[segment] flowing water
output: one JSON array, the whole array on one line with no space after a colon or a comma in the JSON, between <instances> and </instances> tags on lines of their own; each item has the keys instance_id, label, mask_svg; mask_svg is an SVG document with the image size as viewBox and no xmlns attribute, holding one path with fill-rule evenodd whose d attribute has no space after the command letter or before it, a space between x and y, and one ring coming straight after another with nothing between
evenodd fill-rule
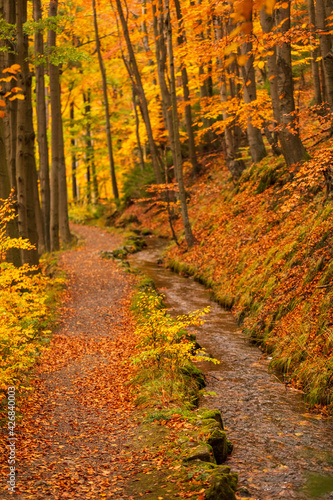
<instances>
[{"instance_id":1,"label":"flowing water","mask_svg":"<svg viewBox=\"0 0 333 500\"><path fill-rule=\"evenodd\" d=\"M219 366L209 362L200 363L200 367L206 375L207 391L213 391L216 395L203 398L201 406L218 408L222 414L229 438L234 445L234 450L227 462L234 472L239 472L239 497L259 500L298 499L333 499L333 422L309 412L299 393L281 383L275 374L269 372L269 358L258 347L251 345L248 338L239 330L231 314L212 301L209 291L193 279L177 275L157 263L162 254L162 243L153 238L148 240L148 249L130 257L131 264L153 279L158 289L165 294L171 314L182 314L211 305L211 311L202 327L197 329L197 341L207 352L220 361Z\"/></svg>"}]
</instances>

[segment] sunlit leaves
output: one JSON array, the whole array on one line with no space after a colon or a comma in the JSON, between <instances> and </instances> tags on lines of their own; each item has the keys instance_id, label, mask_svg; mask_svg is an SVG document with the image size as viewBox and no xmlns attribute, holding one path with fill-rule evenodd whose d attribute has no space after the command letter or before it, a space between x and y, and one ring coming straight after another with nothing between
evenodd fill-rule
<instances>
[{"instance_id":1,"label":"sunlit leaves","mask_svg":"<svg viewBox=\"0 0 333 500\"><path fill-rule=\"evenodd\" d=\"M187 361L198 359L195 353L195 343L190 339L187 329L192 326L197 326L203 323L202 316L208 313L210 309L209 307L186 315L179 316L175 319L171 318L166 310L161 305L161 297L156 294L147 295L146 293L142 293L138 298L138 309L140 313L140 322L136 330L139 342L138 346L139 354L134 359L134 363L149 366L156 365L157 369L163 366L172 372L178 369Z\"/></svg>"},{"instance_id":2,"label":"sunlit leaves","mask_svg":"<svg viewBox=\"0 0 333 500\"><path fill-rule=\"evenodd\" d=\"M34 363L39 350L33 339L40 334L47 335L47 331L40 327L41 322L47 317L48 311L45 292L48 281L36 268L25 265L18 268L4 261L7 253L11 248L32 249L30 242L21 238L10 238L7 234L6 230L8 223L16 217L13 207L13 194L8 200L0 200L0 331L0 390L4 389L10 385L22 383L24 375L30 366Z\"/></svg>"}]
</instances>

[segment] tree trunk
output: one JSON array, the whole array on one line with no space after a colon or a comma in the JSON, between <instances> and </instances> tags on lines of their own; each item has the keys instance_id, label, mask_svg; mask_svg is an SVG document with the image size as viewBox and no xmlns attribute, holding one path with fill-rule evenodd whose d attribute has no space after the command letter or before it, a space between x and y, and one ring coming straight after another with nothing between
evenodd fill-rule
<instances>
[{"instance_id":1,"label":"tree trunk","mask_svg":"<svg viewBox=\"0 0 333 500\"><path fill-rule=\"evenodd\" d=\"M6 158L6 151L4 135L4 127L3 120L4 119L0 118L0 199L4 199L8 198L11 189L8 168ZM21 250L14 248L8 250L6 257L6 261L13 263L17 267L22 266L22 261L20 251ZM16 219L7 222L7 233L9 237L15 238L19 237L17 223Z\"/></svg>"},{"instance_id":2,"label":"tree trunk","mask_svg":"<svg viewBox=\"0 0 333 500\"><path fill-rule=\"evenodd\" d=\"M92 179L93 203L96 204L98 199L98 186L96 172L96 168L94 158L94 150L92 141L91 130L91 93L89 88L87 93L83 95L84 99L85 107L86 129L86 152L87 172L87 176L88 188L91 196L91 185L90 172Z\"/></svg>"},{"instance_id":3,"label":"tree trunk","mask_svg":"<svg viewBox=\"0 0 333 500\"><path fill-rule=\"evenodd\" d=\"M165 23L169 61L170 83L171 97L172 113L175 144L175 156L174 160L175 174L178 186L182 217L185 233L185 237L188 247L193 246L194 240L188 214L187 208L186 195L183 177L183 168L179 132L179 126L177 105L176 86L173 49L172 36L172 30L169 5L169 0L165 0Z\"/></svg>"},{"instance_id":4,"label":"tree trunk","mask_svg":"<svg viewBox=\"0 0 333 500\"><path fill-rule=\"evenodd\" d=\"M159 5L159 10L158 17L155 3L152 4L153 18L153 26L155 42L155 53L157 66L157 70L161 96L161 105L164 124L165 128L168 132L170 146L174 163L176 162L175 155L176 157L175 144L175 134L173 126L172 110L172 106L170 93L166 79L167 70L166 66L167 58L167 48L165 42L163 7L163 1L159 0L158 7Z\"/></svg>"},{"instance_id":5,"label":"tree trunk","mask_svg":"<svg viewBox=\"0 0 333 500\"><path fill-rule=\"evenodd\" d=\"M241 132L239 127L234 120L231 124L225 127L224 134L223 146L226 165L234 180L238 180L245 168L245 164L241 156L240 148ZM229 86L230 96L235 98L237 85L235 83L233 74L235 71L234 63L225 70L222 66L222 61L218 59L217 64L220 68L220 95L222 103L226 103L222 113L224 120L229 120L229 115L227 110L228 96L228 84ZM225 33L223 33L223 26L219 17L215 17L214 22L214 30L216 40L220 40L224 34L225 37L231 28L231 25L225 26Z\"/></svg>"},{"instance_id":6,"label":"tree trunk","mask_svg":"<svg viewBox=\"0 0 333 500\"><path fill-rule=\"evenodd\" d=\"M331 0L316 0L316 12L315 14L316 24L319 31L320 48L324 67L326 89L328 102L331 110L333 110L333 45L332 36L330 33L330 23L327 19L331 14L333 5Z\"/></svg>"},{"instance_id":7,"label":"tree trunk","mask_svg":"<svg viewBox=\"0 0 333 500\"><path fill-rule=\"evenodd\" d=\"M111 128L109 107L109 103L107 89L107 81L105 68L104 63L102 58L100 41L99 37L98 28L96 6L96 1L92 0L92 4L94 19L94 26L96 42L96 46L102 79L103 94L105 111L106 127L107 142L109 158L112 185L113 195L116 200L119 200L119 195L116 178L112 144Z\"/></svg>"},{"instance_id":8,"label":"tree trunk","mask_svg":"<svg viewBox=\"0 0 333 500\"><path fill-rule=\"evenodd\" d=\"M161 169L158 157L157 147L154 141L147 102L140 74L133 49L126 20L122 9L121 0L116 0L117 9L124 35L129 56L129 60L131 71L135 85L135 91L140 101L140 108L146 128L152 162L156 180L159 185L163 182Z\"/></svg>"},{"instance_id":9,"label":"tree trunk","mask_svg":"<svg viewBox=\"0 0 333 500\"><path fill-rule=\"evenodd\" d=\"M51 115L51 147L52 151L51 174L51 214L50 218L51 222L50 232L51 250L56 251L60 248L59 233L63 244L68 244L71 240L68 217L66 171L64 152L63 134L61 110L61 93L59 67L52 63L51 59L53 47L56 47L56 32L50 29L48 33L49 61L50 93ZM50 3L49 10L49 17L57 16L58 0L54 0Z\"/></svg>"},{"instance_id":10,"label":"tree trunk","mask_svg":"<svg viewBox=\"0 0 333 500\"><path fill-rule=\"evenodd\" d=\"M7 167L6 154L5 142L4 135L4 127L3 120L4 119L0 118L0 199L4 199L8 198L11 189L9 176Z\"/></svg>"},{"instance_id":11,"label":"tree trunk","mask_svg":"<svg viewBox=\"0 0 333 500\"><path fill-rule=\"evenodd\" d=\"M74 103L75 102L71 101L70 106L70 113L71 141L71 152L72 174L72 197L74 202L77 201L77 186L76 169L77 165L75 149L76 147L76 142L74 128Z\"/></svg>"},{"instance_id":12,"label":"tree trunk","mask_svg":"<svg viewBox=\"0 0 333 500\"><path fill-rule=\"evenodd\" d=\"M280 116L282 127L280 134L280 140L283 154L287 165L292 165L298 163L306 158L306 152L298 133L297 126L297 121L295 117L294 89L292 72L291 57L291 47L290 43L283 42L277 49L277 55L278 85L280 109ZM290 0L288 0L288 8L276 8L276 22L279 27L280 24L279 32L286 33L290 28Z\"/></svg>"},{"instance_id":13,"label":"tree trunk","mask_svg":"<svg viewBox=\"0 0 333 500\"><path fill-rule=\"evenodd\" d=\"M188 138L189 151L189 155L193 170L193 172L196 176L199 172L199 165L197 159L195 148L195 142L193 128L192 114L188 84L188 76L186 67L183 61L181 69L183 92L184 100L186 104L185 109L185 115L186 127ZM183 46L186 40L185 38L183 21L180 4L179 0L174 0L175 5L176 9L176 13L178 22L178 39L177 37L178 45Z\"/></svg>"},{"instance_id":14,"label":"tree trunk","mask_svg":"<svg viewBox=\"0 0 333 500\"><path fill-rule=\"evenodd\" d=\"M273 54L267 54L267 64L269 80L271 99L272 106L273 110L273 116L276 124L280 124L279 90L278 92L278 73L276 61L276 46L274 46L269 48L269 52L273 52ZM264 7L260 12L260 20L262 29L264 33L270 33L274 26L274 19L273 15L267 14L266 10Z\"/></svg>"},{"instance_id":15,"label":"tree trunk","mask_svg":"<svg viewBox=\"0 0 333 500\"><path fill-rule=\"evenodd\" d=\"M145 165L142 147L141 144L139 129L139 114L138 116L136 97L134 89L132 89L132 99L134 110L135 115L136 131L136 135L138 150L141 169L142 173L145 169Z\"/></svg>"},{"instance_id":16,"label":"tree trunk","mask_svg":"<svg viewBox=\"0 0 333 500\"><path fill-rule=\"evenodd\" d=\"M38 235L37 231L34 198L36 191L34 188L35 160L34 155L34 134L31 128L32 122L31 89L31 75L29 70L28 57L28 38L23 31L23 25L27 18L27 0L16 0L16 14L17 41L16 48L17 52L16 59L16 63L20 65L20 70L17 74L17 86L21 88L25 96L25 100L19 100L17 106L17 134L16 157L16 176L18 208L18 225L20 237L29 239L32 244L36 246L34 250L21 250L22 262L34 265L38 264Z\"/></svg>"},{"instance_id":17,"label":"tree trunk","mask_svg":"<svg viewBox=\"0 0 333 500\"><path fill-rule=\"evenodd\" d=\"M17 108L18 102L15 100L6 102L6 114L4 118L4 127L7 156L7 166L9 173L11 187L14 188L17 194L16 175L16 155L17 133ZM16 21L16 2L13 0L4 0L3 2L4 20L10 24L15 25ZM16 63L15 55L16 45L16 40L11 41L6 40L7 49L4 54L4 67L9 67ZM15 80L4 84L5 92L10 92L11 88L17 86Z\"/></svg>"},{"instance_id":18,"label":"tree trunk","mask_svg":"<svg viewBox=\"0 0 333 500\"><path fill-rule=\"evenodd\" d=\"M320 63L316 61L320 54L320 50L317 48L311 52L311 63L313 82L314 88L315 104L319 106L322 102L321 87L320 81L319 64ZM316 28L315 11L314 0L308 0L308 5L309 21L311 25L310 30L313 36L315 36Z\"/></svg>"},{"instance_id":19,"label":"tree trunk","mask_svg":"<svg viewBox=\"0 0 333 500\"><path fill-rule=\"evenodd\" d=\"M243 95L245 104L249 104L257 99L256 86L255 72L253 64L254 60L252 52L253 48L251 39L250 39L241 45L241 53L244 55L249 55L245 65L241 66L241 69L243 81ZM247 125L247 131L251 157L253 162L255 163L259 162L267 155L261 132L262 131L253 125L250 118ZM252 12L250 20L252 26ZM252 35L252 29L251 31L251 37Z\"/></svg>"},{"instance_id":20,"label":"tree trunk","mask_svg":"<svg viewBox=\"0 0 333 500\"><path fill-rule=\"evenodd\" d=\"M305 159L306 155L306 151L300 139L296 125L293 80L291 62L291 49L290 44L286 42L277 47L269 49L275 53L266 57L271 91L271 98L274 120L281 126L278 135L280 140L282 153L288 166L299 162ZM287 8L280 8L275 10L275 21L277 26L280 26L279 31L283 33L290 29L290 1ZM262 28L265 33L272 31L274 24L274 17L266 13L264 7L260 14Z\"/></svg>"},{"instance_id":21,"label":"tree trunk","mask_svg":"<svg viewBox=\"0 0 333 500\"><path fill-rule=\"evenodd\" d=\"M43 32L36 29L35 34L35 55L36 63L35 67L36 89L36 103L37 125L37 137L39 156L39 174L40 186L41 204L44 232L45 250L50 252L50 190L49 167L46 110L45 80L44 78L45 74L44 65L38 63L38 58L43 58L44 53ZM33 7L34 20L37 24L42 18L41 0L34 0Z\"/></svg>"}]
</instances>

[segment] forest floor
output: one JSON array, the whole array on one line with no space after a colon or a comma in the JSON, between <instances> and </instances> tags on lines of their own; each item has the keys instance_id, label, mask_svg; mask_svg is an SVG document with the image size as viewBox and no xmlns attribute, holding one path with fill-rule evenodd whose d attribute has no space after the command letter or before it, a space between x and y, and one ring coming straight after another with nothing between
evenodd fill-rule
<instances>
[{"instance_id":1,"label":"forest floor","mask_svg":"<svg viewBox=\"0 0 333 500\"><path fill-rule=\"evenodd\" d=\"M99 256L100 251L114 249L120 242L120 238L92 227L73 226L74 231L87 242L61 254L60 264L66 271L69 281L64 297L59 326L52 339L50 348L43 356L37 369L34 392L19 407L19 413L25 417L18 423L16 448L18 463L18 470L15 494L8 492L6 482L8 464L3 465L1 500L14 497L18 500L39 499L87 499L107 498L126 499L134 497L124 493L125 482L141 469L147 455L137 446L132 448L132 441L138 437L138 413L133 403L126 383L130 375L128 359L135 340L133 336L133 320L128 312L133 286L133 278L121 270L114 262L102 260Z\"/></svg>"}]
</instances>

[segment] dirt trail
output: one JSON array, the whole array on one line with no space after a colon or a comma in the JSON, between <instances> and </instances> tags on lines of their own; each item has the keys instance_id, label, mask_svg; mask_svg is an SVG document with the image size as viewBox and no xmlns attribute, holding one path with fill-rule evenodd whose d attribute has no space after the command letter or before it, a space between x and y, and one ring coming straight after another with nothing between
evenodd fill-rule
<instances>
[{"instance_id":1,"label":"dirt trail","mask_svg":"<svg viewBox=\"0 0 333 500\"><path fill-rule=\"evenodd\" d=\"M130 370L123 363L133 342L132 338L133 326L126 314L131 286L131 278L120 270L114 262L102 260L99 256L99 251L114 249L120 242L117 237L91 227L73 226L74 231L86 240L86 245L62 253L60 262L69 276L69 284L61 315L60 325L53 337L51 347L39 366L35 394L20 408L25 417L18 429L17 453L18 465L17 486L15 496L8 492L2 476L1 500L14 497L18 500L39 499L128 499L123 489L126 479L134 473L141 457L133 455L129 447L136 428L134 408L125 385ZM2 472L7 473L5 463Z\"/></svg>"}]
</instances>

